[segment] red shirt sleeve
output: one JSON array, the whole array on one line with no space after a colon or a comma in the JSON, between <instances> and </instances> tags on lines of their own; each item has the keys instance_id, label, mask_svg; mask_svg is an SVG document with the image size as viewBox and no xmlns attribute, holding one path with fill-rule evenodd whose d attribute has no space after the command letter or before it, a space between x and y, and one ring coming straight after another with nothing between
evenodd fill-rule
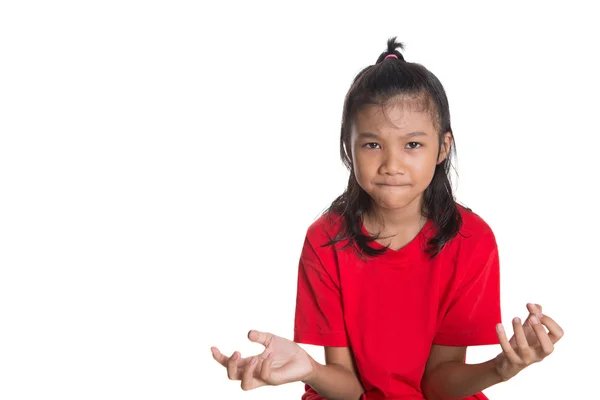
<instances>
[{"instance_id":1,"label":"red shirt sleeve","mask_svg":"<svg viewBox=\"0 0 600 400\"><path fill-rule=\"evenodd\" d=\"M472 240L468 239L469 243L465 243L457 262L457 270L463 269L461 281L452 295L452 299L439 327L433 342L434 344L452 346L465 346L499 344L496 332L496 324L501 322L500 297L500 282L498 249L494 235L490 228Z\"/></svg>"},{"instance_id":2,"label":"red shirt sleeve","mask_svg":"<svg viewBox=\"0 0 600 400\"><path fill-rule=\"evenodd\" d=\"M322 248L313 243L307 233L299 263L296 306L295 313L294 342L323 346L336 346L341 347L348 346L348 341L343 316L341 294L337 269L336 260L331 246Z\"/></svg>"}]
</instances>

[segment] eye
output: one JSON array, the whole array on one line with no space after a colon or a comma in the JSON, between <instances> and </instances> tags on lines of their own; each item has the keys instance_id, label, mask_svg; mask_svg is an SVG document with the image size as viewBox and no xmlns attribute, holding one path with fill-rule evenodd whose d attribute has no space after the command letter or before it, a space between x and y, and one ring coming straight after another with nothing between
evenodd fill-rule
<instances>
[{"instance_id":1,"label":"eye","mask_svg":"<svg viewBox=\"0 0 600 400\"><path fill-rule=\"evenodd\" d=\"M417 142L409 142L407 145L407 147L411 149L415 149L420 147L423 145Z\"/></svg>"},{"instance_id":2,"label":"eye","mask_svg":"<svg viewBox=\"0 0 600 400\"><path fill-rule=\"evenodd\" d=\"M374 148L369 146L373 145L378 146L378 143L370 142L372 143L367 143L362 146L368 148L372 149Z\"/></svg>"}]
</instances>

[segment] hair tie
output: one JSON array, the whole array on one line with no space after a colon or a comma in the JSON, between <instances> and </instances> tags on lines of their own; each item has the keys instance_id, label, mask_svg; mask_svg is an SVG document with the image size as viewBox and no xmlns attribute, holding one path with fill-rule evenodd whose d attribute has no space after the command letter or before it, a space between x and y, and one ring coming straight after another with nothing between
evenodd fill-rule
<instances>
[{"instance_id":1,"label":"hair tie","mask_svg":"<svg viewBox=\"0 0 600 400\"><path fill-rule=\"evenodd\" d=\"M384 59L384 60L388 58L394 58L398 59L397 55L393 54L391 54L387 55Z\"/></svg>"}]
</instances>

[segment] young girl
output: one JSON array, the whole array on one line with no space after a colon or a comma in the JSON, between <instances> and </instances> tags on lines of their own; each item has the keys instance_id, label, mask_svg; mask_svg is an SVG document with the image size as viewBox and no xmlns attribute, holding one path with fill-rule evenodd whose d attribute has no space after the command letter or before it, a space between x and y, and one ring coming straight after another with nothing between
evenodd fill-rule
<instances>
[{"instance_id":1,"label":"young girl","mask_svg":"<svg viewBox=\"0 0 600 400\"><path fill-rule=\"evenodd\" d=\"M340 149L342 160L351 172L346 191L334 201L326 212L308 228L300 259L294 335L294 342L266 332L249 331L248 338L267 347L261 354L244 359L235 351L230 358L211 347L213 357L227 369L229 379L240 380L243 390L298 381L304 382L306 390L301 399L487 399L481 391L495 384L509 380L526 367L545 358L563 335L561 327L541 310L539 305L527 304L529 315L523 324L519 318L512 320L514 335L509 341L501 323L498 249L493 232L481 217L455 202L449 179L450 157L454 149L448 102L443 86L433 74L420 64L406 62L397 48L404 49L393 37L374 65L367 67L357 75L345 98L341 131ZM471 365L465 363L467 346L501 344L502 353L487 362ZM319 345L325 347L325 365L316 362L297 343Z\"/></svg>"}]
</instances>

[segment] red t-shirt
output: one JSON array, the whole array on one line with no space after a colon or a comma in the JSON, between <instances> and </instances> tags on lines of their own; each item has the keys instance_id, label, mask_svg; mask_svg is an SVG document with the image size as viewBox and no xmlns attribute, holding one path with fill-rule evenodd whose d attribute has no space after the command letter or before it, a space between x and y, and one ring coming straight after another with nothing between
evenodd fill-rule
<instances>
[{"instance_id":1,"label":"red t-shirt","mask_svg":"<svg viewBox=\"0 0 600 400\"><path fill-rule=\"evenodd\" d=\"M452 346L466 346L498 344L495 325L501 322L499 264L497 245L493 232L484 220L474 213L458 205L464 223L458 235L449 242L432 261L424 251L427 239L434 235L433 223L429 220L414 240L398 251L388 249L383 255L362 260L351 246L341 251L347 240L333 246L321 247L338 233L342 219L339 215L323 215L308 228L300 259L299 268L294 333L294 342L323 346L349 346L353 352L360 381L365 389L362 399L424 399L420 385L432 344ZM323 399L310 386L306 385L303 400ZM467 399L487 399L481 392ZM370 242L371 247L384 248L376 242Z\"/></svg>"}]
</instances>

